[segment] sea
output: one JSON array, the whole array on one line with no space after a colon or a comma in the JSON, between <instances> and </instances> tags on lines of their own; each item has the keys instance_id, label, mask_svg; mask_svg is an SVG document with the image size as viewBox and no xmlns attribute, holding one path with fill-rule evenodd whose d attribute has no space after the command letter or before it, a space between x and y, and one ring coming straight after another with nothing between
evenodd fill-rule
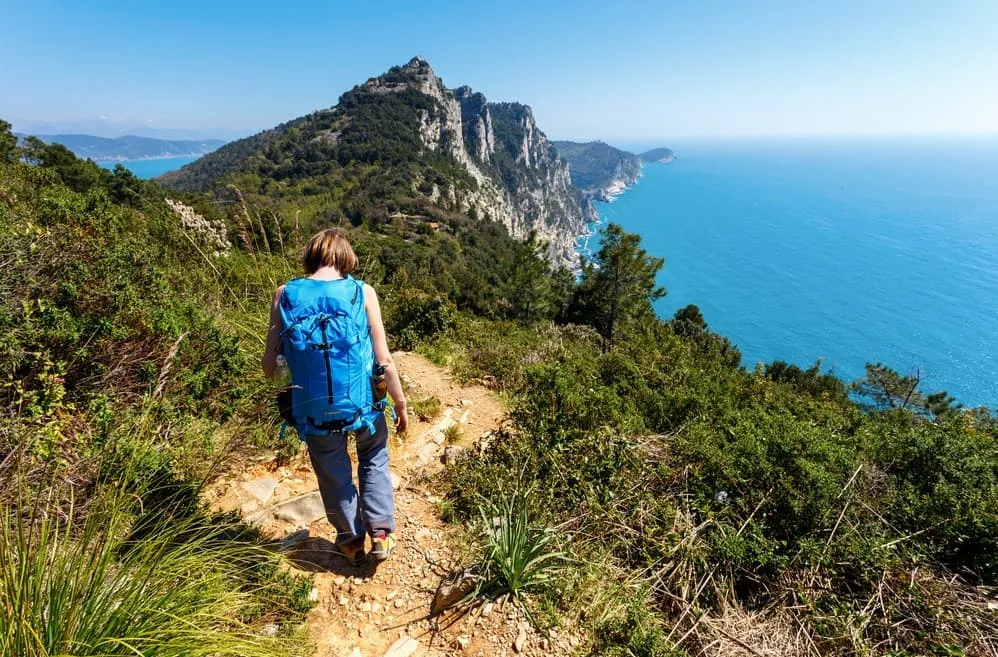
<instances>
[{"instance_id":1,"label":"sea","mask_svg":"<svg viewBox=\"0 0 998 657\"><path fill-rule=\"evenodd\" d=\"M199 154L190 156L114 161L102 161L96 162L101 166L112 170L118 164L122 164L136 176L143 179L150 179L179 168L201 157Z\"/></svg>"},{"instance_id":2,"label":"sea","mask_svg":"<svg viewBox=\"0 0 998 657\"><path fill-rule=\"evenodd\" d=\"M678 158L669 164L645 164L641 180L610 203L597 204L601 217L641 236L644 250L666 260L658 281L668 290L655 309L666 319L688 304L698 305L711 329L730 338L741 350L746 368L780 359L806 368L814 364L848 382L863 376L866 362L881 362L904 374L919 374L923 392L947 391L966 407L998 406L998 138L926 138L785 139L642 144L672 147ZM594 237L579 242L583 254L599 247Z\"/></svg>"}]
</instances>

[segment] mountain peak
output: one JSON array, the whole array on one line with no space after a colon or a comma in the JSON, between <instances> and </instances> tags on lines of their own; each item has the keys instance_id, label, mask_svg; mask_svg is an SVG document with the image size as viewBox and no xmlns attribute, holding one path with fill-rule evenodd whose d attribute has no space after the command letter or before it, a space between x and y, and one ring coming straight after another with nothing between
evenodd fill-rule
<instances>
[{"instance_id":1,"label":"mountain peak","mask_svg":"<svg viewBox=\"0 0 998 657\"><path fill-rule=\"evenodd\" d=\"M399 92L409 88L413 88L428 95L437 97L443 94L444 88L442 82L435 74L428 62L418 54L402 66L395 66L379 76L368 79L364 87L376 93Z\"/></svg>"},{"instance_id":2,"label":"mountain peak","mask_svg":"<svg viewBox=\"0 0 998 657\"><path fill-rule=\"evenodd\" d=\"M420 55L415 55L406 65L407 67L413 69L419 69L424 68L432 70L428 62Z\"/></svg>"}]
</instances>

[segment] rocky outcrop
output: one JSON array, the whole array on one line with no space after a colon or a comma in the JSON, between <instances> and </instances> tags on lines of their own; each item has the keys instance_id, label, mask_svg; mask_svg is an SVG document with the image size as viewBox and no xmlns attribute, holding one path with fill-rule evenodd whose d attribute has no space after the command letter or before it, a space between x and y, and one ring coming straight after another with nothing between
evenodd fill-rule
<instances>
[{"instance_id":1,"label":"rocky outcrop","mask_svg":"<svg viewBox=\"0 0 998 657\"><path fill-rule=\"evenodd\" d=\"M548 244L553 265L576 266L575 240L597 216L591 202L572 185L568 167L560 158L557 150L537 126L530 107L516 103L489 103L484 95L464 85L454 90L446 88L425 60L417 56L403 67L369 80L363 87L372 93L393 93L415 90L433 99L433 109L419 109L420 119L419 136L426 150L449 153L474 181L473 189L434 189L430 199L436 202L445 197L459 211L500 222L516 237L525 238L533 231Z\"/></svg>"}]
</instances>

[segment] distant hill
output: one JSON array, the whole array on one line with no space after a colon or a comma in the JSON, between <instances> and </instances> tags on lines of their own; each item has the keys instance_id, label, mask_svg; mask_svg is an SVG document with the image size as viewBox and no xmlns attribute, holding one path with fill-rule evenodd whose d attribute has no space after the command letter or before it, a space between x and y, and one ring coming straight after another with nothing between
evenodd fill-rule
<instances>
[{"instance_id":1,"label":"distant hill","mask_svg":"<svg viewBox=\"0 0 998 657\"><path fill-rule=\"evenodd\" d=\"M563 159L569 163L571 181L589 197L598 200L609 200L621 192L627 187L636 183L641 173L641 159L633 154L613 147L601 141L582 143L567 141L555 141L554 143Z\"/></svg>"},{"instance_id":2,"label":"distant hill","mask_svg":"<svg viewBox=\"0 0 998 657\"><path fill-rule=\"evenodd\" d=\"M215 150L224 144L223 140L212 139L206 140L165 140L131 135L115 138L109 138L80 134L57 134L53 135L35 135L45 143L59 143L65 146L80 158L88 158L97 161L120 160L132 160L207 154Z\"/></svg>"},{"instance_id":3,"label":"distant hill","mask_svg":"<svg viewBox=\"0 0 998 657\"><path fill-rule=\"evenodd\" d=\"M675 159L674 153L671 149L662 147L664 148L657 148L644 152L638 156L643 162L653 162L668 163Z\"/></svg>"},{"instance_id":4,"label":"distant hill","mask_svg":"<svg viewBox=\"0 0 998 657\"><path fill-rule=\"evenodd\" d=\"M158 180L164 184L182 191L209 191L218 196L233 196L235 187L252 204L286 214L299 214L302 227L321 227L347 219L353 223L426 220L445 221L453 214L498 221L515 237L525 237L533 232L549 245L554 262L569 265L576 263L575 240L596 213L589 201L570 183L568 168L535 122L530 106L517 103L491 103L468 87L446 88L424 59L418 57L344 93L336 106L303 116L253 136L235 141Z\"/></svg>"}]
</instances>

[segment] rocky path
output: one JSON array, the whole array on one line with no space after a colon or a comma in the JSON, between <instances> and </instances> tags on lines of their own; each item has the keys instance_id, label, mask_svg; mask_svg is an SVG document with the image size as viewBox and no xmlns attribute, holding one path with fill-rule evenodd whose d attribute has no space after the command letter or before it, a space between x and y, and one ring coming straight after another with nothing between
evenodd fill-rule
<instances>
[{"instance_id":1,"label":"rocky path","mask_svg":"<svg viewBox=\"0 0 998 657\"><path fill-rule=\"evenodd\" d=\"M273 452L253 456L229 477L223 479L208 493L217 509L236 509L269 535L284 542L294 567L315 574L312 596L318 602L308 618L309 634L315 646L314 657L391 657L459 655L498 657L517 654L550 654L548 639L535 632L513 605L485 605L472 614L429 618L430 604L443 577L467 561L457 535L451 535L439 516L439 500L429 489L428 482L458 450L469 447L495 429L506 412L493 394L481 386L461 386L443 370L415 353L396 354L410 406L418 399L434 395L441 403L441 414L425 422L411 416L408 435L391 439L391 466L396 497L399 545L389 560L379 566L350 567L345 560L332 552L333 530L325 519L314 476L304 449L286 466L279 466ZM457 436L444 434L450 425L458 425Z\"/></svg>"}]
</instances>

